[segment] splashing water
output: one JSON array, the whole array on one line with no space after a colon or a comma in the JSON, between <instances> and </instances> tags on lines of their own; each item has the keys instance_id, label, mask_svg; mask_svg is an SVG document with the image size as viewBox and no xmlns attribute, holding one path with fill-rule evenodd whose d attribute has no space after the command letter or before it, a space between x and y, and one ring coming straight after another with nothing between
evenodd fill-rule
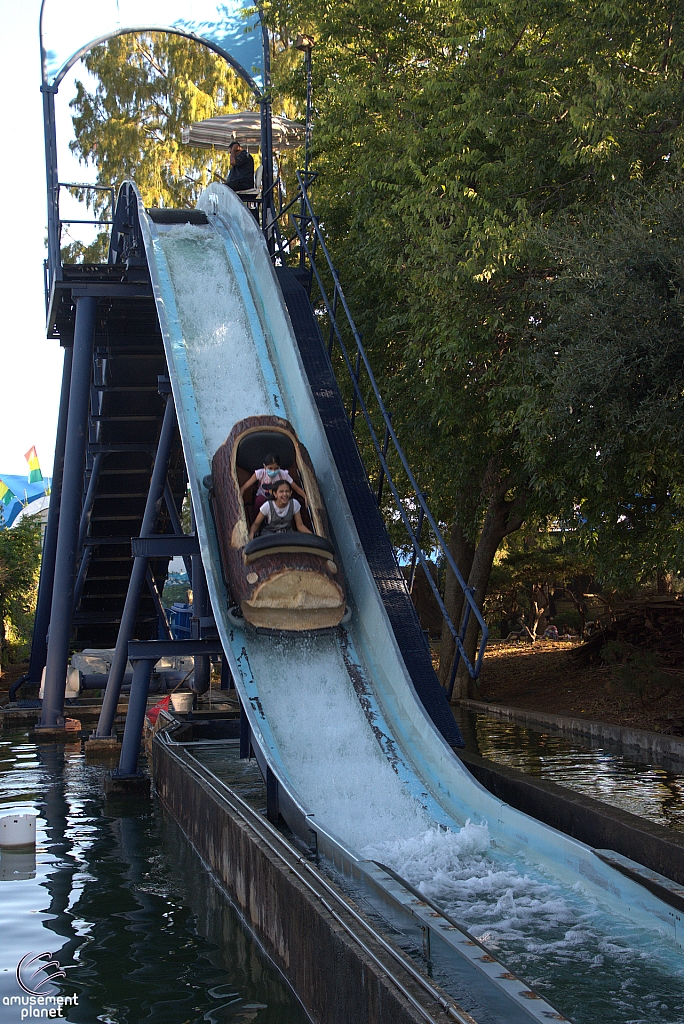
<instances>
[{"instance_id":1,"label":"splashing water","mask_svg":"<svg viewBox=\"0 0 684 1024\"><path fill-rule=\"evenodd\" d=\"M488 824L466 821L461 829L448 829L434 823L421 803L410 793L382 751L366 719L334 637L296 640L268 637L250 638L250 666L259 683L260 700L293 786L314 817L366 858L386 864L464 925L534 987L581 1024L682 1024L684 1020L684 972L679 955L667 948L659 933L644 934L623 918L609 914L580 886L561 885L534 865L505 856L492 845ZM577 984L578 970L585 978Z\"/></svg>"}]
</instances>

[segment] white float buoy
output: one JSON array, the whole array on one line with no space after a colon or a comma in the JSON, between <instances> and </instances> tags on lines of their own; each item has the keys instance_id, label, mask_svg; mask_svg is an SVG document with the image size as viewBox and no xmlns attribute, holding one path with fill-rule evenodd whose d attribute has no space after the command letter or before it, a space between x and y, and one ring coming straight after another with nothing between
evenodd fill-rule
<instances>
[{"instance_id":1,"label":"white float buoy","mask_svg":"<svg viewBox=\"0 0 684 1024\"><path fill-rule=\"evenodd\" d=\"M0 818L0 848L14 848L34 846L36 835L36 814L22 813L20 814L8 815Z\"/></svg>"}]
</instances>

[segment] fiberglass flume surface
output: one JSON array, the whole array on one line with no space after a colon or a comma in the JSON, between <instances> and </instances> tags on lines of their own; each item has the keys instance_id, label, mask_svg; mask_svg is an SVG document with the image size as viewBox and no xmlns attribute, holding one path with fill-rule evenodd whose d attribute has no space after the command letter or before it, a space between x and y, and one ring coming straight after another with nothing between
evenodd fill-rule
<instances>
[{"instance_id":1,"label":"fiberglass flume surface","mask_svg":"<svg viewBox=\"0 0 684 1024\"><path fill-rule=\"evenodd\" d=\"M418 701L362 550L351 513L302 366L296 342L265 244L253 217L224 185L211 185L197 204L207 215L207 224L155 224L140 212L184 448L213 612L262 764L279 782L281 811L316 834L318 850L362 875L373 870L372 860L387 865L451 913L536 988L577 1021L684 1023L684 984L681 959L682 916L641 887L605 864L587 847L502 804L475 781L459 762ZM205 481L213 456L238 420L263 415L285 416L308 449L323 494L353 613L347 630L316 637L266 636L234 628L227 616L229 604ZM507 1019L544 1019L531 1008Z\"/></svg>"}]
</instances>

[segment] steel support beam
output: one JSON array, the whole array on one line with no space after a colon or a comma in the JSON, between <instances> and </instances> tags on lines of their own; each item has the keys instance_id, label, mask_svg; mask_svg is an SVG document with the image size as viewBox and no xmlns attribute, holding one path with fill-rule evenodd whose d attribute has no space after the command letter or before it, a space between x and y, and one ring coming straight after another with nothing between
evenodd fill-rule
<instances>
[{"instance_id":1,"label":"steel support beam","mask_svg":"<svg viewBox=\"0 0 684 1024\"><path fill-rule=\"evenodd\" d=\"M225 653L222 653L221 660L221 679L220 688L223 690L227 690L234 689L234 683L228 660L226 657Z\"/></svg>"},{"instance_id":2,"label":"steel support beam","mask_svg":"<svg viewBox=\"0 0 684 1024\"><path fill-rule=\"evenodd\" d=\"M119 697L128 658L128 643L133 634L142 590L145 583L148 565L147 555L135 556L119 629L115 651L112 661L100 716L94 736L98 738L111 737ZM172 396L169 390L166 396L166 406L140 533L143 537L151 535L155 529L162 500L172 446L176 428L176 419Z\"/></svg>"},{"instance_id":3,"label":"steel support beam","mask_svg":"<svg viewBox=\"0 0 684 1024\"><path fill-rule=\"evenodd\" d=\"M151 658L133 661L133 675L118 768L113 774L117 777L128 777L139 774L137 767L148 694L154 662Z\"/></svg>"},{"instance_id":4,"label":"steel support beam","mask_svg":"<svg viewBox=\"0 0 684 1024\"><path fill-rule=\"evenodd\" d=\"M98 486L100 473L104 456L98 453L94 459L87 491L80 519L77 554L81 557L74 591L73 607L76 612L92 555L92 546L85 546L92 510Z\"/></svg>"},{"instance_id":5,"label":"steel support beam","mask_svg":"<svg viewBox=\"0 0 684 1024\"><path fill-rule=\"evenodd\" d=\"M34 622L28 682L40 682L47 655L47 639L53 590L62 486L70 391L73 349L69 347L64 350L63 370L48 518L44 540L36 610Z\"/></svg>"},{"instance_id":6,"label":"steel support beam","mask_svg":"<svg viewBox=\"0 0 684 1024\"><path fill-rule=\"evenodd\" d=\"M75 615L81 596L85 580L92 557L93 547L90 545L83 548L74 590L73 603L73 609Z\"/></svg>"},{"instance_id":7,"label":"steel support beam","mask_svg":"<svg viewBox=\"0 0 684 1024\"><path fill-rule=\"evenodd\" d=\"M156 609L160 628L163 632L166 639L172 640L173 636L165 609L164 609L160 595L151 569L148 564L146 576L147 586Z\"/></svg>"},{"instance_id":8,"label":"steel support beam","mask_svg":"<svg viewBox=\"0 0 684 1024\"><path fill-rule=\"evenodd\" d=\"M44 82L41 88L43 99L44 137L45 143L48 227L48 290L52 288L53 283L61 278L60 233L58 209L58 183L55 102L56 87L50 87Z\"/></svg>"},{"instance_id":9,"label":"steel support beam","mask_svg":"<svg viewBox=\"0 0 684 1024\"><path fill-rule=\"evenodd\" d=\"M77 301L73 353L63 474L51 609L44 694L41 719L38 728L55 728L64 724L63 709L73 610L74 581L83 488L83 479L88 428L88 417L97 303L95 298L85 296Z\"/></svg>"},{"instance_id":10,"label":"steel support beam","mask_svg":"<svg viewBox=\"0 0 684 1024\"><path fill-rule=\"evenodd\" d=\"M132 661L146 658L151 659L156 663L160 659L166 657L186 657L218 655L222 653L222 647L220 639L194 639L141 641L131 640L128 645L128 658Z\"/></svg>"},{"instance_id":11,"label":"steel support beam","mask_svg":"<svg viewBox=\"0 0 684 1024\"><path fill-rule=\"evenodd\" d=\"M197 639L200 633L200 620L207 616L209 603L208 598L208 591L205 572L200 554L192 556L193 604L193 619L197 622ZM194 661L194 670L190 687L195 694L204 694L210 688L210 677L211 667L209 657L196 655Z\"/></svg>"},{"instance_id":12,"label":"steel support beam","mask_svg":"<svg viewBox=\"0 0 684 1024\"><path fill-rule=\"evenodd\" d=\"M161 534L148 537L131 538L131 549L133 556L144 555L151 558L197 555L199 551L199 545L197 537L193 534L174 535L170 534Z\"/></svg>"}]
</instances>

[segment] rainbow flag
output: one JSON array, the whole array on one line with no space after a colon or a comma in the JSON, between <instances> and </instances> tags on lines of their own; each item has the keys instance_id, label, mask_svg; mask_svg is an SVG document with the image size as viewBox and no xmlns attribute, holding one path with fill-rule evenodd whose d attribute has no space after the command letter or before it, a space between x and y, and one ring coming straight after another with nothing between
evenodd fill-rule
<instances>
[{"instance_id":1,"label":"rainbow flag","mask_svg":"<svg viewBox=\"0 0 684 1024\"><path fill-rule=\"evenodd\" d=\"M6 484L0 478L0 502L6 506L9 506L16 497L16 496Z\"/></svg>"},{"instance_id":2,"label":"rainbow flag","mask_svg":"<svg viewBox=\"0 0 684 1024\"><path fill-rule=\"evenodd\" d=\"M43 478L35 446L34 446L25 454L25 458L28 463L29 468L28 477L28 483L42 482Z\"/></svg>"}]
</instances>

